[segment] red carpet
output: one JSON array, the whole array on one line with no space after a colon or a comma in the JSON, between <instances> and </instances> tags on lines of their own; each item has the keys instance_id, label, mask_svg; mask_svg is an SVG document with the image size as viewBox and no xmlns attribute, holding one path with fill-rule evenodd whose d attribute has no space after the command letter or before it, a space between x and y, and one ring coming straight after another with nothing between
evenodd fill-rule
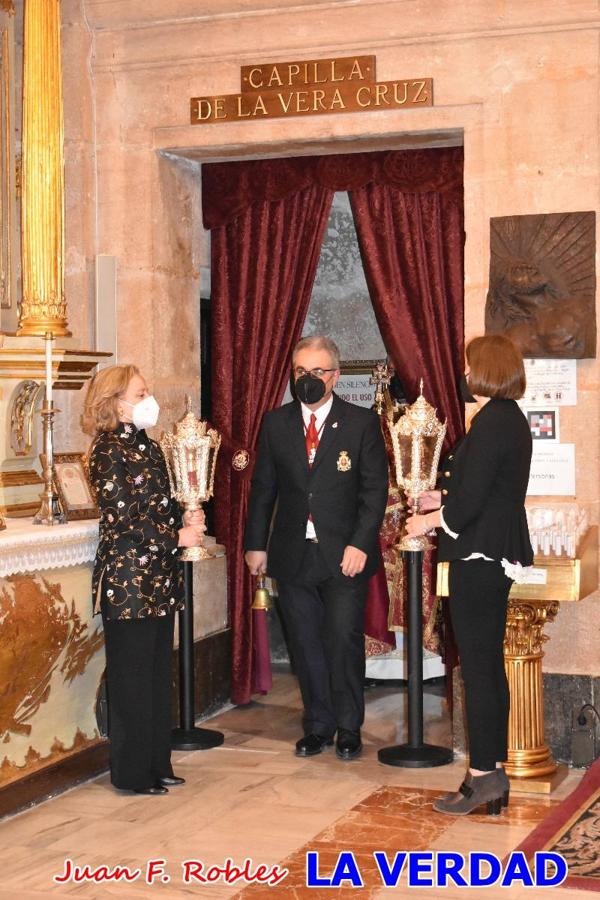
<instances>
[{"instance_id":1,"label":"red carpet","mask_svg":"<svg viewBox=\"0 0 600 900\"><path fill-rule=\"evenodd\" d=\"M517 849L523 851L529 859L537 851L551 851L559 853L565 858L569 868L569 874L562 886L567 887L600 892L600 758L592 765L575 791L560 804L527 838Z\"/></svg>"}]
</instances>

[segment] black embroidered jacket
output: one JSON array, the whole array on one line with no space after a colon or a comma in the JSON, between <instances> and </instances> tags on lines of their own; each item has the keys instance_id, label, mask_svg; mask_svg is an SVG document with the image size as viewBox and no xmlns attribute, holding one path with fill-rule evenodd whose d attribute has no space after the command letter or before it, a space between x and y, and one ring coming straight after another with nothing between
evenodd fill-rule
<instances>
[{"instance_id":1,"label":"black embroidered jacket","mask_svg":"<svg viewBox=\"0 0 600 900\"><path fill-rule=\"evenodd\" d=\"M179 504L171 497L167 468L160 446L134 425L121 423L114 431L99 433L90 452L89 469L100 512L100 538L93 574L93 594L95 611L101 608L108 620L122 620L166 615L183 608L183 578L177 550L178 530L183 526Z\"/></svg>"}]
</instances>

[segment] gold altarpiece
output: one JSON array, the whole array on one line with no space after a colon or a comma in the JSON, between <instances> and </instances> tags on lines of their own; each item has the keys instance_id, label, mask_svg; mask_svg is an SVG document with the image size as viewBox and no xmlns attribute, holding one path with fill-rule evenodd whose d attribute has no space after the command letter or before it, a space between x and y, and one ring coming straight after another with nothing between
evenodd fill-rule
<instances>
[{"instance_id":1,"label":"gold altarpiece","mask_svg":"<svg viewBox=\"0 0 600 900\"><path fill-rule=\"evenodd\" d=\"M17 176L15 160L15 104L14 99L15 79L15 11L12 0L1 0L0 5L0 220L1 224L0 237L0 304L2 327L16 327L17 318L16 301L16 281L19 253L16 210Z\"/></svg>"},{"instance_id":2,"label":"gold altarpiece","mask_svg":"<svg viewBox=\"0 0 600 900\"><path fill-rule=\"evenodd\" d=\"M40 477L41 421L39 410L44 398L44 334L50 332L60 340L54 342L53 377L54 389L78 390L91 375L100 357L111 355L76 348L68 328L64 278L64 175L62 81L59 0L27 0L15 9L11 0L0 0L0 49L2 66L0 76L2 223L0 257L0 279L2 326L0 344L0 510L3 515L22 517L33 515L39 507L42 482ZM15 160L15 121L23 121L21 159ZM22 84L20 78L19 42L14 37L20 28L23 34Z\"/></svg>"},{"instance_id":3,"label":"gold altarpiece","mask_svg":"<svg viewBox=\"0 0 600 900\"><path fill-rule=\"evenodd\" d=\"M91 573L98 537L98 521L92 520L50 528L31 524L29 517L40 507L41 483L38 456L41 446L41 423L38 411L44 397L44 336L48 331L56 338L52 364L53 388L76 390L90 377L100 357L112 355L79 349L69 334L64 283L64 173L59 0L25 0L14 5L8 0L0 0L0 164L1 194L0 297L2 331L0 337L0 506L7 525L0 533L0 615L3 625L0 641L0 676L5 689L0 704L0 816L38 798L38 774L50 765L58 785L60 762L69 784L71 760L84 754L87 774L104 769L107 753L96 724L95 703L104 663L102 625L91 617ZM23 121L20 166L15 163L15 122ZM20 55L22 28L23 66Z\"/></svg>"}]
</instances>

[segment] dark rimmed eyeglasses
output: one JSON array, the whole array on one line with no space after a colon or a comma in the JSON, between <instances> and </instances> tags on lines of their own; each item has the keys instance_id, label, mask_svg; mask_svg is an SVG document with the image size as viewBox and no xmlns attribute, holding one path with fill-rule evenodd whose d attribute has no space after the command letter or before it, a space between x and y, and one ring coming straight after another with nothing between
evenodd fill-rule
<instances>
[{"instance_id":1,"label":"dark rimmed eyeglasses","mask_svg":"<svg viewBox=\"0 0 600 900\"><path fill-rule=\"evenodd\" d=\"M311 377L319 378L323 377L323 375L337 371L337 368L324 369L319 367L308 370L300 366L294 368L293 372L295 377L298 378L302 377L307 374L313 376Z\"/></svg>"}]
</instances>

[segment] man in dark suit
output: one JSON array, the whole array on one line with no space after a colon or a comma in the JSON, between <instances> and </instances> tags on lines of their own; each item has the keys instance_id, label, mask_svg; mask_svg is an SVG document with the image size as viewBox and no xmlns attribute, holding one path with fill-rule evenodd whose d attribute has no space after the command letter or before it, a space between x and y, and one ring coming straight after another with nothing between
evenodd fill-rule
<instances>
[{"instance_id":1,"label":"man in dark suit","mask_svg":"<svg viewBox=\"0 0 600 900\"><path fill-rule=\"evenodd\" d=\"M343 759L354 759L362 750L360 730L364 717L363 685L365 668L364 617L368 578L376 571L379 561L378 535L385 511L388 492L388 463L378 418L374 412L343 401L332 392L339 378L339 352L333 341L320 335L302 339L294 350L292 367L297 400L265 414L260 436L250 498L245 538L246 562L253 575L266 572L277 580L280 604L304 703L304 736L296 744L297 756L314 756L330 746L337 731L336 754ZM277 509L270 539L271 518L277 502Z\"/></svg>"}]
</instances>

